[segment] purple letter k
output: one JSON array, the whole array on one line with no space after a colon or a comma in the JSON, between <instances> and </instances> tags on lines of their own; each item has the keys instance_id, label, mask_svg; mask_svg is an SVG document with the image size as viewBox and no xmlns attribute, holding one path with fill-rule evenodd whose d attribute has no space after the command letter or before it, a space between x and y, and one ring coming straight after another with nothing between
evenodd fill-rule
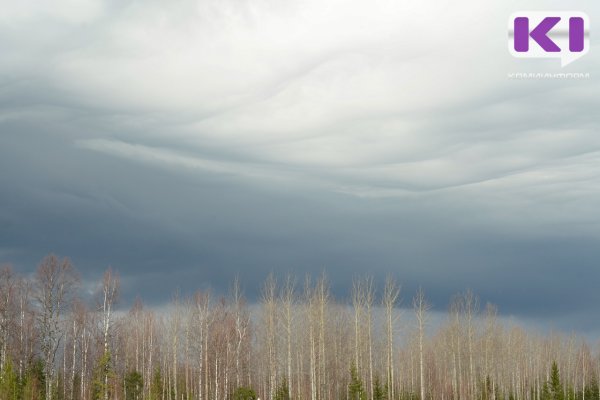
<instances>
[{"instance_id":1,"label":"purple letter k","mask_svg":"<svg viewBox=\"0 0 600 400\"><path fill-rule=\"evenodd\" d=\"M514 21L514 47L517 52L525 52L529 51L529 37L536 41L545 52L559 52L562 50L547 36L548 32L562 19L559 17L546 17L529 33L529 19L526 17L517 17Z\"/></svg>"}]
</instances>

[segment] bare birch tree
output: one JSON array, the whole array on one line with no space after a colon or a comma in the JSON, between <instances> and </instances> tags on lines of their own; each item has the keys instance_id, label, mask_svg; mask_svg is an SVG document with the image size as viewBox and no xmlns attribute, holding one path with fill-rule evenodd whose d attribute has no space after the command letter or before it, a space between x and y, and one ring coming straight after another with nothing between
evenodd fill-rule
<instances>
[{"instance_id":1,"label":"bare birch tree","mask_svg":"<svg viewBox=\"0 0 600 400\"><path fill-rule=\"evenodd\" d=\"M395 310L400 292L400 288L392 277L388 276L386 279L383 295L382 304L385 309L385 319L386 345L386 379L388 390L388 399L395 399L395 391L394 356L394 328L398 320L398 316Z\"/></svg>"},{"instance_id":2,"label":"bare birch tree","mask_svg":"<svg viewBox=\"0 0 600 400\"><path fill-rule=\"evenodd\" d=\"M266 353L268 365L268 392L267 394L269 399L273 398L277 384L276 350L277 306L277 282L274 274L270 272L263 286L262 293L262 298L263 316L262 321L265 334Z\"/></svg>"},{"instance_id":3,"label":"bare birch tree","mask_svg":"<svg viewBox=\"0 0 600 400\"><path fill-rule=\"evenodd\" d=\"M373 306L375 299L375 290L372 277L365 277L364 284L364 290L367 319L366 323L367 327L367 336L368 358L368 396L372 399L374 390L373 365L373 345L372 330Z\"/></svg>"},{"instance_id":4,"label":"bare birch tree","mask_svg":"<svg viewBox=\"0 0 600 400\"><path fill-rule=\"evenodd\" d=\"M241 367L241 360L243 347L244 343L247 339L248 331L250 322L250 318L245 307L245 302L238 276L236 276L234 280L232 291L235 325L235 333L236 337L235 350L235 367L236 387L240 387L242 374Z\"/></svg>"},{"instance_id":5,"label":"bare birch tree","mask_svg":"<svg viewBox=\"0 0 600 400\"><path fill-rule=\"evenodd\" d=\"M464 295L464 314L467 330L468 359L469 365L469 378L468 382L469 394L469 399L473 399L475 395L475 388L476 384L474 358L474 347L475 325L475 318L479 311L479 300L471 290L467 290Z\"/></svg>"},{"instance_id":6,"label":"bare birch tree","mask_svg":"<svg viewBox=\"0 0 600 400\"><path fill-rule=\"evenodd\" d=\"M362 337L362 327L363 321L362 321L364 310L366 307L366 300L364 284L362 280L355 278L353 281L352 291L351 295L354 312L354 337L355 341L354 346L354 362L358 372L362 370L361 359Z\"/></svg>"},{"instance_id":7,"label":"bare birch tree","mask_svg":"<svg viewBox=\"0 0 600 400\"><path fill-rule=\"evenodd\" d=\"M201 400L208 398L208 352L209 330L211 320L210 309L210 301L211 299L210 292L197 292L194 298L194 312L195 328L194 332L196 353L196 357L198 365L197 382L198 399Z\"/></svg>"},{"instance_id":8,"label":"bare birch tree","mask_svg":"<svg viewBox=\"0 0 600 400\"><path fill-rule=\"evenodd\" d=\"M42 260L35 275L35 298L39 310L38 317L39 332L41 339L41 348L44 359L44 367L46 374L46 400L51 400L55 375L55 358L65 331L62 325L62 318L69 305L71 298L75 291L78 280L70 260L66 258L60 260L54 255L49 255Z\"/></svg>"},{"instance_id":9,"label":"bare birch tree","mask_svg":"<svg viewBox=\"0 0 600 400\"><path fill-rule=\"evenodd\" d=\"M12 268L9 266L0 267L0 373L4 370L7 360L8 347L9 343L10 324L15 320L13 314L15 310L13 304L16 287L16 281L13 275Z\"/></svg>"},{"instance_id":10,"label":"bare birch tree","mask_svg":"<svg viewBox=\"0 0 600 400\"><path fill-rule=\"evenodd\" d=\"M103 354L106 356L110 352L109 345L110 339L112 332L113 308L118 298L120 283L118 275L109 267L104 273L102 282L98 297L98 309L101 314L101 328L103 344ZM103 396L104 400L108 400L109 394L109 387L108 383L109 375L107 369L104 372L104 391Z\"/></svg>"},{"instance_id":11,"label":"bare birch tree","mask_svg":"<svg viewBox=\"0 0 600 400\"><path fill-rule=\"evenodd\" d=\"M326 327L327 310L329 299L329 289L326 276L324 272L317 283L316 290L316 298L318 318L319 335L318 339L319 343L319 375L318 373L319 381L318 387L319 389L319 398L323 400L327 400L328 398L327 390L328 386L327 377L327 362L325 337Z\"/></svg>"},{"instance_id":12,"label":"bare birch tree","mask_svg":"<svg viewBox=\"0 0 600 400\"><path fill-rule=\"evenodd\" d=\"M286 376L288 384L288 389L291 396L294 390L292 371L293 362L292 355L292 329L294 316L293 314L296 301L295 287L296 285L295 278L291 275L288 274L282 288L281 294L282 312L282 318L286 339Z\"/></svg>"},{"instance_id":13,"label":"bare birch tree","mask_svg":"<svg viewBox=\"0 0 600 400\"><path fill-rule=\"evenodd\" d=\"M423 289L419 288L413 300L413 307L417 321L418 337L419 368L420 394L420 399L425 400L425 386L426 388L424 372L424 343L425 329L428 319L428 313L430 306L427 301Z\"/></svg>"}]
</instances>

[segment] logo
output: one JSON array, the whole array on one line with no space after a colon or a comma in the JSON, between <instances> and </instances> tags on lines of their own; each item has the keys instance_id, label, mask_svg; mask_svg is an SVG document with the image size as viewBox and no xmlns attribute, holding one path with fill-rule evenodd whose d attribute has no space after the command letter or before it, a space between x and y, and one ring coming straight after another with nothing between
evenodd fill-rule
<instances>
[{"instance_id":1,"label":"logo","mask_svg":"<svg viewBox=\"0 0 600 400\"><path fill-rule=\"evenodd\" d=\"M509 41L508 45L510 53L516 58L559 58L563 67L584 56L589 50L589 31L590 25L589 18L585 13L579 12L553 11L549 12L535 11L529 12L525 11L513 14L509 20Z\"/></svg>"}]
</instances>

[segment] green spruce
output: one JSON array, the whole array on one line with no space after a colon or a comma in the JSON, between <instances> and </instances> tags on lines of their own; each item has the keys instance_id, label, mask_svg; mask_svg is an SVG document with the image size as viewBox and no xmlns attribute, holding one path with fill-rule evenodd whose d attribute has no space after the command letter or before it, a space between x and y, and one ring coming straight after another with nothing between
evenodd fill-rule
<instances>
[{"instance_id":1,"label":"green spruce","mask_svg":"<svg viewBox=\"0 0 600 400\"><path fill-rule=\"evenodd\" d=\"M283 378L282 382L281 383L278 387L275 394L274 399L275 400L290 400L289 386L286 378Z\"/></svg>"},{"instance_id":2,"label":"green spruce","mask_svg":"<svg viewBox=\"0 0 600 400\"><path fill-rule=\"evenodd\" d=\"M352 400L366 400L367 396L365 390L364 390L362 381L358 375L357 367L352 363L350 370L351 380L348 387L349 399Z\"/></svg>"},{"instance_id":3,"label":"green spruce","mask_svg":"<svg viewBox=\"0 0 600 400\"><path fill-rule=\"evenodd\" d=\"M141 374L134 370L125 375L124 382L125 400L140 400L142 397L143 384L143 380Z\"/></svg>"},{"instance_id":4,"label":"green spruce","mask_svg":"<svg viewBox=\"0 0 600 400\"><path fill-rule=\"evenodd\" d=\"M549 381L545 383L542 389L542 393L541 400L564 400L564 393L560 378L559 370L556 362L554 361L551 366L550 379Z\"/></svg>"},{"instance_id":5,"label":"green spruce","mask_svg":"<svg viewBox=\"0 0 600 400\"><path fill-rule=\"evenodd\" d=\"M239 387L234 391L233 396L233 400L257 400L257 396L254 390L250 388L243 387Z\"/></svg>"},{"instance_id":6,"label":"green spruce","mask_svg":"<svg viewBox=\"0 0 600 400\"><path fill-rule=\"evenodd\" d=\"M1 375L0 376L0 399L5 400L20 400L20 387L17 376L13 368L12 362L9 358L5 364Z\"/></svg>"}]
</instances>

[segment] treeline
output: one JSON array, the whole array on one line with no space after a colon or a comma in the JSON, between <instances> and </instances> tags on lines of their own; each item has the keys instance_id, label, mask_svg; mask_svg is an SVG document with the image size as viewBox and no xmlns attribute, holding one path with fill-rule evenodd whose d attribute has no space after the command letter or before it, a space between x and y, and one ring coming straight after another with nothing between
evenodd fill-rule
<instances>
[{"instance_id":1,"label":"treeline","mask_svg":"<svg viewBox=\"0 0 600 400\"><path fill-rule=\"evenodd\" d=\"M204 290L189 297L176 296L163 312L144 307L139 299L127 313L114 313L119 293L119 276L108 268L97 288L93 302L81 300L79 279L70 261L50 254L41 261L35 274L29 278L16 275L9 267L0 268L0 400L197 400L296 399L319 400L442 399L588 400L599 399L600 356L578 337L543 336L500 324L494 305L480 306L478 298L470 291L454 296L445 322L432 327L430 307L423 291L419 290L400 313L400 287L390 277L379 292L370 277L355 280L347 303L338 301L331 295L326 277L297 279L289 275L278 281L272 274L265 280L259 305L247 305L236 279L227 297L217 297Z\"/></svg>"}]
</instances>

